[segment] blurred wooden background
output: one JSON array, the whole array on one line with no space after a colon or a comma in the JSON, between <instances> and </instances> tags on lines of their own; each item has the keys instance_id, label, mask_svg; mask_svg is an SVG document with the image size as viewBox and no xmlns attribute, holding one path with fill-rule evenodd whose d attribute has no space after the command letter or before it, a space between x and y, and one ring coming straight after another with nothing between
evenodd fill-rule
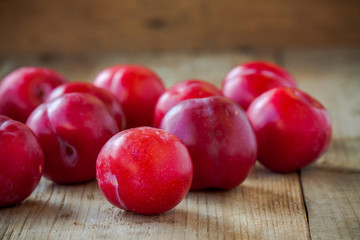
<instances>
[{"instance_id":1,"label":"blurred wooden background","mask_svg":"<svg viewBox=\"0 0 360 240\"><path fill-rule=\"evenodd\" d=\"M34 0L30 1L20 0L0 0L0 55L43 54L75 54L98 53L155 51L160 50L227 50L253 48L315 47L360 46L360 0L355 0L235 0L188 0L180 1L158 0L138 0L134 1L116 0Z\"/></svg>"}]
</instances>

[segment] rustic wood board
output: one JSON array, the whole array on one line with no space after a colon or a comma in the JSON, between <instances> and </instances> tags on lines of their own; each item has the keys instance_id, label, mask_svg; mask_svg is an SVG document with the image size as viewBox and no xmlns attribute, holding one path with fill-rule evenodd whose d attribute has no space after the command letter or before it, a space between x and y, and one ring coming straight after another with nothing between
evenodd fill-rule
<instances>
[{"instance_id":1,"label":"rustic wood board","mask_svg":"<svg viewBox=\"0 0 360 240\"><path fill-rule=\"evenodd\" d=\"M123 211L114 207L107 202L101 193L95 181L89 183L72 186L62 186L56 185L46 180L42 180L35 193L21 205L0 210L0 239L74 239L83 238L100 239L120 237L124 239L235 239L241 237L249 239L292 239L296 238L305 239L309 236L304 205L297 173L286 175L274 174L257 165L250 178L241 186L231 191L210 191L192 192L174 209L164 214L156 216L145 216Z\"/></svg>"},{"instance_id":2,"label":"rustic wood board","mask_svg":"<svg viewBox=\"0 0 360 240\"><path fill-rule=\"evenodd\" d=\"M67 76L71 80L91 81L99 70L109 65L120 63L135 63L147 65L157 71L164 80L167 87L184 79L197 78L207 80L219 86L224 75L236 64L255 59L261 59L278 62L288 68L298 80L300 87L314 95L329 109L334 125L334 139L329 151L317 162L298 173L286 174L273 173L257 165L246 181L240 186L230 191L208 191L192 192L173 210L157 216L145 216L119 210L108 203L102 195L95 181L73 186L60 186L43 179L34 193L22 203L13 207L0 209L0 239L100 239L104 238L139 239L307 239L358 239L360 226L359 171L360 167L359 130L359 112L360 94L355 94L359 87L359 69L360 50L287 51L254 51L205 53L177 53L134 55L107 55L79 57L66 57L54 56L50 58L20 57L9 57L0 59L0 75L4 75L12 69L24 65L48 66L55 69ZM336 79L343 79L340 84Z\"/></svg>"},{"instance_id":3,"label":"rustic wood board","mask_svg":"<svg viewBox=\"0 0 360 240\"><path fill-rule=\"evenodd\" d=\"M332 118L333 124L333 140L327 153L314 164L301 171L301 181L303 188L303 192L308 213L311 235L312 239L360 239L360 93L360 49L339 49L331 51L322 51L316 50L304 52L300 51L287 51L284 57L285 66L299 79L300 87L318 98L327 108Z\"/></svg>"}]
</instances>

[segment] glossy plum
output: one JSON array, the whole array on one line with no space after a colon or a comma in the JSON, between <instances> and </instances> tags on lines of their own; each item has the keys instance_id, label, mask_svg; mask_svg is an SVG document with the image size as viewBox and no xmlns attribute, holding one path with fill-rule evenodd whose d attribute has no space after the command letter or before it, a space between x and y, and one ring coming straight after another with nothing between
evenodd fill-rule
<instances>
[{"instance_id":1,"label":"glossy plum","mask_svg":"<svg viewBox=\"0 0 360 240\"><path fill-rule=\"evenodd\" d=\"M331 138L332 124L327 110L315 99L306 93L294 88L286 88L282 87L273 89L263 94L254 100L248 109L247 113L254 127L258 143L258 160L266 167L277 172L290 172L295 171L313 162L325 152L329 145Z\"/></svg>"},{"instance_id":2,"label":"glossy plum","mask_svg":"<svg viewBox=\"0 0 360 240\"><path fill-rule=\"evenodd\" d=\"M52 70L44 68L32 67L22 67L17 69L6 76L0 83L0 114L5 115L15 120L25 122L30 113L39 105L44 102L44 100L53 89L59 85L67 81L64 77Z\"/></svg>"},{"instance_id":3,"label":"glossy plum","mask_svg":"<svg viewBox=\"0 0 360 240\"><path fill-rule=\"evenodd\" d=\"M296 88L297 86L295 79L283 68L273 63L261 61L255 61L239 65L233 68L226 76L222 84L222 94L236 102L245 110L247 109L250 104L256 97L269 90L276 87L292 87Z\"/></svg>"},{"instance_id":4,"label":"glossy plum","mask_svg":"<svg viewBox=\"0 0 360 240\"><path fill-rule=\"evenodd\" d=\"M215 86L210 83L200 80L194 79L187 80L176 84L167 90L162 94L157 102L155 109L154 116L154 126L160 126L161 121L165 114L174 106L179 102L187 99L196 98L203 98L213 96L222 96L221 91Z\"/></svg>"},{"instance_id":5,"label":"glossy plum","mask_svg":"<svg viewBox=\"0 0 360 240\"><path fill-rule=\"evenodd\" d=\"M52 181L65 184L82 182L94 179L96 175L95 169L97 156L100 150L107 140L119 131L116 121L107 109L103 102L97 98L88 94L80 93L69 93L57 98L51 102L45 103L36 108L27 120L27 124L33 131L38 138L44 151L45 163L44 176Z\"/></svg>"},{"instance_id":6,"label":"glossy plum","mask_svg":"<svg viewBox=\"0 0 360 240\"><path fill-rule=\"evenodd\" d=\"M28 197L34 190L38 184L43 173L44 165L44 155L40 144L33 133L25 124L8 118L0 114L0 207L10 206L19 203Z\"/></svg>"},{"instance_id":7,"label":"glossy plum","mask_svg":"<svg viewBox=\"0 0 360 240\"><path fill-rule=\"evenodd\" d=\"M194 190L210 188L229 189L236 187L244 181L250 172L256 160L257 150L256 138L251 125L244 111L235 102L223 97L209 97L201 99L191 99L180 102L165 115L161 123L160 128L173 134L180 138L187 147L190 153L193 162L194 170L194 177L191 189Z\"/></svg>"},{"instance_id":8,"label":"glossy plum","mask_svg":"<svg viewBox=\"0 0 360 240\"><path fill-rule=\"evenodd\" d=\"M99 186L101 190L109 202L122 209L143 214L159 214L174 208L186 195L189 191L193 175L193 168L191 158L185 145L175 136L162 130L148 127L140 127L123 131L117 134L113 137L105 144L100 153L97 160L97 178Z\"/></svg>"},{"instance_id":9,"label":"glossy plum","mask_svg":"<svg viewBox=\"0 0 360 240\"><path fill-rule=\"evenodd\" d=\"M159 97L165 90L163 83L159 76L151 70L143 66L137 65L117 65L105 69L98 74L94 80L94 85L107 90L113 93L117 97L120 102L125 114L127 122L127 128L142 126L153 126L153 117L155 105Z\"/></svg>"},{"instance_id":10,"label":"glossy plum","mask_svg":"<svg viewBox=\"0 0 360 240\"><path fill-rule=\"evenodd\" d=\"M121 106L119 102L115 96L107 90L97 87L90 83L84 82L70 82L61 85L54 89L46 99L46 102L49 102L65 94L78 92L79 93L84 93L89 94L96 97L102 101L107 107L110 112L114 117L117 122L119 129L122 130L125 128L126 120Z\"/></svg>"}]
</instances>

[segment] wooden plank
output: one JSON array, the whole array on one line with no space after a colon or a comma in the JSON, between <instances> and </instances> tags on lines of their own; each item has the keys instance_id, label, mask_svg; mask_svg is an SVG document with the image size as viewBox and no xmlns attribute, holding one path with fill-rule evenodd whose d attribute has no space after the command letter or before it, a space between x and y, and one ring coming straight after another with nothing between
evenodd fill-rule
<instances>
[{"instance_id":1,"label":"wooden plank","mask_svg":"<svg viewBox=\"0 0 360 240\"><path fill-rule=\"evenodd\" d=\"M356 0L340 1L336 0L300 1L275 0L270 2L265 0L241 0L237 1L227 0L219 1L215 0L169 1L162 0L142 1L96 0L84 1L56 0L50 2L45 0L23 1L19 0L0 1L0 54L16 54L55 53L60 54L118 52L140 52L148 50L229 50L246 47L265 47L278 48L299 46L306 47L360 45L360 33L358 25L360 21L360 2Z\"/></svg>"},{"instance_id":2,"label":"wooden plank","mask_svg":"<svg viewBox=\"0 0 360 240\"><path fill-rule=\"evenodd\" d=\"M312 239L360 239L360 233L360 123L360 97L359 93L360 85L360 49L350 49L346 50L335 50L289 51L285 54L284 63L292 71L299 81L300 87L320 100L327 108L333 120L333 139L328 153L311 166L301 171L301 178L309 220L311 235Z\"/></svg>"},{"instance_id":3,"label":"wooden plank","mask_svg":"<svg viewBox=\"0 0 360 240\"><path fill-rule=\"evenodd\" d=\"M360 239L360 173L347 173L317 170L307 169L301 172L301 176L304 192L307 210L309 215L309 223L312 239Z\"/></svg>"},{"instance_id":4,"label":"wooden plank","mask_svg":"<svg viewBox=\"0 0 360 240\"><path fill-rule=\"evenodd\" d=\"M100 239L120 237L124 239L236 239L308 239L309 235L304 205L297 173L286 175L272 173L258 165L246 182L236 189L229 191L210 191L192 192L174 209L164 214L153 216L144 216L120 210L110 205L102 195L95 181L85 184L70 186L60 186L43 179L34 194L18 206L0 210L0 239Z\"/></svg>"},{"instance_id":5,"label":"wooden plank","mask_svg":"<svg viewBox=\"0 0 360 240\"><path fill-rule=\"evenodd\" d=\"M164 214L156 216L144 216L120 210L111 206L102 195L95 181L85 184L69 186L60 186L43 179L37 189L27 200L15 207L0 209L0 239L102 239L106 238L139 239L245 239L309 239L309 232L299 177L297 173L289 174L275 174L257 165L249 177L241 186L229 191L208 191L192 192L174 209ZM257 59L274 60L274 52L221 53L191 53L99 56L88 57L85 63L69 58L53 58L49 61L45 61L34 58L20 58L14 57L8 60L15 62L15 66L24 65L40 65L53 68L73 79L78 78L86 80L91 80L99 70L112 64L125 63L135 63L147 65L159 73L167 86L188 78L200 78L211 82L219 86L223 77L233 66L242 62Z\"/></svg>"}]
</instances>

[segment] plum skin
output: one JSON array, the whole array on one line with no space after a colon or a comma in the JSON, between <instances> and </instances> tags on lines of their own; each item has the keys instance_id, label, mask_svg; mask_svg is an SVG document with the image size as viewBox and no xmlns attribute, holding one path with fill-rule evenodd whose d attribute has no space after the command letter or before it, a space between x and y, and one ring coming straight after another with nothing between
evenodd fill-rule
<instances>
[{"instance_id":1,"label":"plum skin","mask_svg":"<svg viewBox=\"0 0 360 240\"><path fill-rule=\"evenodd\" d=\"M0 83L0 114L5 115L15 120L25 123L27 118L36 107L41 104L54 88L68 81L57 72L46 68L30 67L21 67L8 74Z\"/></svg>"},{"instance_id":2,"label":"plum skin","mask_svg":"<svg viewBox=\"0 0 360 240\"><path fill-rule=\"evenodd\" d=\"M332 131L332 126L330 117L327 111L320 102L304 92L294 88L279 87L266 92L254 100L249 107L247 113L256 133L258 144L258 158L259 162L272 171L285 173L296 171L312 163L326 151L330 143Z\"/></svg>"},{"instance_id":3,"label":"plum skin","mask_svg":"<svg viewBox=\"0 0 360 240\"><path fill-rule=\"evenodd\" d=\"M122 130L125 128L126 124L125 116L122 109L121 105L115 96L107 90L97 87L90 83L84 82L68 82L70 83L65 83L57 87L49 94L45 100L45 102L49 102L65 94L78 92L79 93L84 93L89 94L96 97L102 101L107 107L107 108L114 117L117 122L119 129Z\"/></svg>"},{"instance_id":4,"label":"plum skin","mask_svg":"<svg viewBox=\"0 0 360 240\"><path fill-rule=\"evenodd\" d=\"M44 157L41 145L31 130L24 124L18 121L13 120L0 114L0 196L0 207L4 207L13 205L19 203L25 199L34 191L42 176L44 167Z\"/></svg>"},{"instance_id":5,"label":"plum skin","mask_svg":"<svg viewBox=\"0 0 360 240\"><path fill-rule=\"evenodd\" d=\"M26 123L38 138L44 152L44 176L58 184L71 184L83 182L91 180L96 177L96 159L99 152L106 141L119 131L116 121L107 109L103 102L97 98L88 94L80 93L69 93L57 98L53 101L42 104L35 109L29 117Z\"/></svg>"},{"instance_id":6,"label":"plum skin","mask_svg":"<svg viewBox=\"0 0 360 240\"><path fill-rule=\"evenodd\" d=\"M97 178L100 189L108 201L115 206L122 209L142 214L159 214L167 211L175 207L186 195L189 191L193 175L193 168L190 156L184 144L175 136L162 130L148 127L140 127L123 131L112 137L104 146L99 154L97 161Z\"/></svg>"},{"instance_id":7,"label":"plum skin","mask_svg":"<svg viewBox=\"0 0 360 240\"><path fill-rule=\"evenodd\" d=\"M255 134L249 121L244 111L235 103L227 98L215 96L201 99L189 99L181 102L176 105L165 115L161 123L160 128L173 134L180 138L187 147L190 153L193 162L194 170L194 176L191 190L197 190L210 188L225 189L231 189L241 184L247 177L255 163L257 152L257 146Z\"/></svg>"},{"instance_id":8,"label":"plum skin","mask_svg":"<svg viewBox=\"0 0 360 240\"><path fill-rule=\"evenodd\" d=\"M102 70L94 79L93 84L98 87L102 88L111 92L117 97L124 111L127 122L127 128L143 126L153 126L153 116L156 103L161 94L166 90L160 77L154 72L148 68L140 65L115 65Z\"/></svg>"},{"instance_id":9,"label":"plum skin","mask_svg":"<svg viewBox=\"0 0 360 240\"><path fill-rule=\"evenodd\" d=\"M203 98L213 96L222 96L221 91L215 86L208 82L196 79L185 80L174 85L163 93L158 100L155 107L154 116L154 126L159 127L162 119L167 112L174 106L179 102L187 99L196 98Z\"/></svg>"},{"instance_id":10,"label":"plum skin","mask_svg":"<svg viewBox=\"0 0 360 240\"><path fill-rule=\"evenodd\" d=\"M294 78L283 68L271 62L259 61L252 61L234 67L226 76L223 81L221 91L224 96L236 102L246 111L250 104L256 97L273 88L283 86L296 88L297 84Z\"/></svg>"}]
</instances>

